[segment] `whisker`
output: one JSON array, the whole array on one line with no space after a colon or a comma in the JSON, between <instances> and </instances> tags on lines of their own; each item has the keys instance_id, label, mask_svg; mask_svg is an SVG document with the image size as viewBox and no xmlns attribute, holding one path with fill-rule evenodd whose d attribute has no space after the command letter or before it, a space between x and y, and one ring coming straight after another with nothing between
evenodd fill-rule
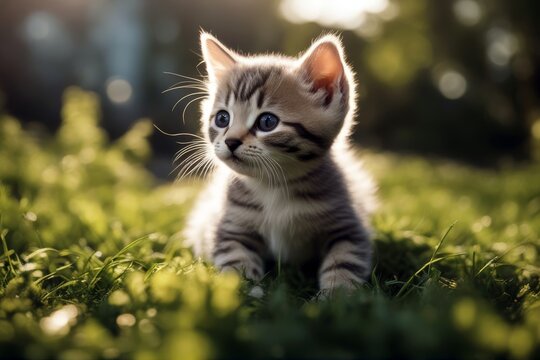
<instances>
[{"instance_id":1,"label":"whisker","mask_svg":"<svg viewBox=\"0 0 540 360\"><path fill-rule=\"evenodd\" d=\"M200 138L195 138L195 139L188 141L177 141L176 143L180 145L201 144L206 144L206 140L204 138L198 139Z\"/></svg>"},{"instance_id":2,"label":"whisker","mask_svg":"<svg viewBox=\"0 0 540 360\"><path fill-rule=\"evenodd\" d=\"M173 84L172 86L176 86L182 84L197 84L198 86L202 85L200 83L192 80L181 80L183 81L179 81Z\"/></svg>"},{"instance_id":3,"label":"whisker","mask_svg":"<svg viewBox=\"0 0 540 360\"><path fill-rule=\"evenodd\" d=\"M194 135L193 138L193 139L186 141L177 141L176 143L180 145L198 144L203 143L207 143L205 138L198 135Z\"/></svg>"},{"instance_id":4,"label":"whisker","mask_svg":"<svg viewBox=\"0 0 540 360\"><path fill-rule=\"evenodd\" d=\"M205 61L203 58L196 66L197 70L198 68L198 67L204 63L205 63Z\"/></svg>"},{"instance_id":5,"label":"whisker","mask_svg":"<svg viewBox=\"0 0 540 360\"><path fill-rule=\"evenodd\" d=\"M272 177L270 174L269 170L266 166L266 162L264 158L262 157L258 158L261 162L261 168L264 172L263 176L261 177L263 181L268 181L270 185L271 183L272 185Z\"/></svg>"},{"instance_id":6,"label":"whisker","mask_svg":"<svg viewBox=\"0 0 540 360\"><path fill-rule=\"evenodd\" d=\"M195 81L199 83L205 84L205 82L203 80L187 76L171 72L167 72L167 71L163 73L166 74L175 76L180 77L191 80Z\"/></svg>"},{"instance_id":7,"label":"whisker","mask_svg":"<svg viewBox=\"0 0 540 360\"><path fill-rule=\"evenodd\" d=\"M186 166L188 166L191 161L192 161L193 157L197 156L198 154L202 154L204 150L201 148L197 148L199 149L192 149L190 150L195 150L190 154L189 154L185 160L177 165L171 172L170 174L171 174L177 170L177 169L183 165ZM176 159L175 162L177 161Z\"/></svg>"},{"instance_id":8,"label":"whisker","mask_svg":"<svg viewBox=\"0 0 540 360\"><path fill-rule=\"evenodd\" d=\"M288 199L289 197L289 191L286 176L281 166L277 161L270 157L267 157L268 161L271 165L275 171L278 178L278 180L280 176L283 181L283 187L285 188L285 192Z\"/></svg>"},{"instance_id":9,"label":"whisker","mask_svg":"<svg viewBox=\"0 0 540 360\"><path fill-rule=\"evenodd\" d=\"M184 162L180 163L173 168L174 169L170 171L169 175L170 175L176 172L184 163L182 163ZM177 179L179 174L180 174L180 170L177 176Z\"/></svg>"},{"instance_id":10,"label":"whisker","mask_svg":"<svg viewBox=\"0 0 540 360\"><path fill-rule=\"evenodd\" d=\"M179 141L178 144L185 145L183 148L176 152L172 163L178 163L171 172L172 173L179 171L175 181L180 181L189 176L199 174L205 177L216 167L214 160L209 154L209 146L206 138L198 134L186 133L169 134L162 130L157 125L153 125L162 133L171 136L188 136L193 138L189 141ZM201 79L171 72L165 72L163 73L187 80L178 81L161 93L167 93L175 90L188 89L193 89L195 91L183 96L175 102L172 111L176 109L181 102L188 98L192 97L183 108L182 115L182 122L185 123L186 112L191 104L205 98L209 95L208 83ZM182 161L180 161L185 155L187 157Z\"/></svg>"},{"instance_id":11,"label":"whisker","mask_svg":"<svg viewBox=\"0 0 540 360\"><path fill-rule=\"evenodd\" d=\"M166 89L167 90L162 91L162 94L164 94L174 90L185 89L192 89L204 91L208 92L208 89L201 86L197 86L193 85L192 86L188 85L182 85L176 86L175 84L174 86Z\"/></svg>"},{"instance_id":12,"label":"whisker","mask_svg":"<svg viewBox=\"0 0 540 360\"><path fill-rule=\"evenodd\" d=\"M200 143L192 143L194 144L190 144L179 150L175 155L176 157L181 156L187 152L191 151L195 149L202 149L206 147L206 144Z\"/></svg>"},{"instance_id":13,"label":"whisker","mask_svg":"<svg viewBox=\"0 0 540 360\"><path fill-rule=\"evenodd\" d=\"M289 200L290 196L287 179L287 177L283 168L275 159L270 159L274 162L278 169L281 173L283 181L283 184L285 188L286 195Z\"/></svg>"},{"instance_id":14,"label":"whisker","mask_svg":"<svg viewBox=\"0 0 540 360\"><path fill-rule=\"evenodd\" d=\"M186 173L195 166L196 167L200 165L200 160L204 158L206 155L206 153L201 151L190 155L189 160L186 160L187 163L179 172L177 179L178 182L185 178L186 177ZM179 165L179 166L185 164L185 162L180 164Z\"/></svg>"},{"instance_id":15,"label":"whisker","mask_svg":"<svg viewBox=\"0 0 540 360\"><path fill-rule=\"evenodd\" d=\"M274 184L275 178L274 171L269 163L267 158L263 156L261 156L261 160L263 161L264 167L268 175L269 186L272 188L274 188Z\"/></svg>"},{"instance_id":16,"label":"whisker","mask_svg":"<svg viewBox=\"0 0 540 360\"><path fill-rule=\"evenodd\" d=\"M190 171L185 175L186 178L190 176L191 174L196 175L198 171L204 167L210 160L206 155L205 158L201 161L199 161L197 165Z\"/></svg>"},{"instance_id":17,"label":"whisker","mask_svg":"<svg viewBox=\"0 0 540 360\"><path fill-rule=\"evenodd\" d=\"M202 144L206 144L206 142L203 138L199 138L195 137L194 139L187 141L177 141L176 143L180 145L184 145L188 146Z\"/></svg>"},{"instance_id":18,"label":"whisker","mask_svg":"<svg viewBox=\"0 0 540 360\"><path fill-rule=\"evenodd\" d=\"M201 97L196 98L189 101L187 105L185 106L183 111L182 114L182 121L185 125L185 115L186 111L190 105L192 103L199 100L203 99L209 95L205 93L205 95Z\"/></svg>"},{"instance_id":19,"label":"whisker","mask_svg":"<svg viewBox=\"0 0 540 360\"><path fill-rule=\"evenodd\" d=\"M204 179L207 177L210 172L214 169L215 165L214 160L213 158L209 156L208 159L207 165L205 165L201 174L201 178Z\"/></svg>"},{"instance_id":20,"label":"whisker","mask_svg":"<svg viewBox=\"0 0 540 360\"><path fill-rule=\"evenodd\" d=\"M190 148L194 146L200 146L205 144L205 142L197 139L197 140L192 141L188 142L176 142L179 144L185 145L184 147L178 150L175 154L176 155L185 149Z\"/></svg>"},{"instance_id":21,"label":"whisker","mask_svg":"<svg viewBox=\"0 0 540 360\"><path fill-rule=\"evenodd\" d=\"M180 102L186 98L193 96L200 95L206 95L206 92L194 92L196 93L191 93L184 96L177 101L174 105L171 111L174 111L176 107L177 107Z\"/></svg>"},{"instance_id":22,"label":"whisker","mask_svg":"<svg viewBox=\"0 0 540 360\"><path fill-rule=\"evenodd\" d=\"M176 82L172 85L170 86L176 86L184 84L190 84L199 86L203 86L204 85L201 83L196 81L190 80L181 80ZM204 84L205 87L207 85L205 84Z\"/></svg>"},{"instance_id":23,"label":"whisker","mask_svg":"<svg viewBox=\"0 0 540 360\"><path fill-rule=\"evenodd\" d=\"M181 135L197 137L201 139L203 139L205 138L201 136L196 134L190 133L168 133L161 129L155 124L152 125L160 132L165 135L170 136L183 136Z\"/></svg>"},{"instance_id":24,"label":"whisker","mask_svg":"<svg viewBox=\"0 0 540 360\"><path fill-rule=\"evenodd\" d=\"M209 160L206 153L202 153L201 156L194 158L192 162L190 168L192 168L188 171L187 169L183 172L181 177L180 177L179 181L190 176L191 174L195 173ZM195 166L192 165L194 164Z\"/></svg>"},{"instance_id":25,"label":"whisker","mask_svg":"<svg viewBox=\"0 0 540 360\"><path fill-rule=\"evenodd\" d=\"M201 145L203 144L197 144L200 146L195 146L187 148L187 147L183 149L176 154L175 153L175 157L173 161L173 165L176 161L180 160L181 157L188 153L192 151L200 150L204 150L205 148L206 147Z\"/></svg>"},{"instance_id":26,"label":"whisker","mask_svg":"<svg viewBox=\"0 0 540 360\"><path fill-rule=\"evenodd\" d=\"M262 181L263 178L263 174L261 164L260 158L259 160L258 155L257 157L253 157L254 160L257 168L258 176Z\"/></svg>"}]
</instances>

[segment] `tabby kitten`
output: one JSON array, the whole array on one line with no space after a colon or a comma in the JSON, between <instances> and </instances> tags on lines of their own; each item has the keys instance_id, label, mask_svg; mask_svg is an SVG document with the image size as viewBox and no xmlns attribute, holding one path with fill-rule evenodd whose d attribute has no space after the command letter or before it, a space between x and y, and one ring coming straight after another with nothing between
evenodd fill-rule
<instances>
[{"instance_id":1,"label":"tabby kitten","mask_svg":"<svg viewBox=\"0 0 540 360\"><path fill-rule=\"evenodd\" d=\"M197 255L212 259L218 269L240 271L249 279L260 280L265 273L264 264L267 259L298 264L313 260L319 261L318 277L320 289L330 291L338 287L352 288L363 282L370 272L371 246L367 215L373 206L373 185L370 177L363 171L349 148L347 139L353 122L355 99L353 75L345 61L340 40L331 34L320 38L299 58L270 55L247 57L230 50L209 34L201 33L201 47L208 74L207 85L209 95L202 105L202 123L208 156L219 159L213 179L201 196L188 222L185 235Z\"/></svg>"}]
</instances>

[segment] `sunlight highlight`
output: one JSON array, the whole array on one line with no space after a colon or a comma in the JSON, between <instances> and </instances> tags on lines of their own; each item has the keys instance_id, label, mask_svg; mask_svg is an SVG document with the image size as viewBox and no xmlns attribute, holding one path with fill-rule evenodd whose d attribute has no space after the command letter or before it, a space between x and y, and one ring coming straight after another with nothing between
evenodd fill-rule
<instances>
[{"instance_id":1,"label":"sunlight highlight","mask_svg":"<svg viewBox=\"0 0 540 360\"><path fill-rule=\"evenodd\" d=\"M506 29L499 27L492 27L487 34L487 57L492 64L502 67L509 65L512 58L520 48L516 36Z\"/></svg>"},{"instance_id":2,"label":"sunlight highlight","mask_svg":"<svg viewBox=\"0 0 540 360\"><path fill-rule=\"evenodd\" d=\"M116 322L118 326L123 327L130 327L136 324L136 320L135 316L129 313L125 313L120 315L116 318Z\"/></svg>"},{"instance_id":3,"label":"sunlight highlight","mask_svg":"<svg viewBox=\"0 0 540 360\"><path fill-rule=\"evenodd\" d=\"M389 0L336 0L332 1L322 0L283 0L280 6L280 10L284 18L291 22L295 23L316 22L324 26L353 30L361 26L365 21L367 14L378 14L385 11L389 5Z\"/></svg>"},{"instance_id":4,"label":"sunlight highlight","mask_svg":"<svg viewBox=\"0 0 540 360\"><path fill-rule=\"evenodd\" d=\"M78 310L76 306L72 305L67 305L62 308L54 312L48 317L43 318L40 322L40 326L45 333L49 335L65 335L69 332L70 326L75 324L78 314Z\"/></svg>"},{"instance_id":5,"label":"sunlight highlight","mask_svg":"<svg viewBox=\"0 0 540 360\"><path fill-rule=\"evenodd\" d=\"M455 70L446 70L440 74L437 80L437 85L442 95L449 99L454 100L462 97L465 93L467 89L467 81L465 77L459 72Z\"/></svg>"},{"instance_id":6,"label":"sunlight highlight","mask_svg":"<svg viewBox=\"0 0 540 360\"><path fill-rule=\"evenodd\" d=\"M473 0L459 0L454 3L453 10L456 17L461 23L467 26L473 26L479 23L482 18L483 14L482 9L477 1Z\"/></svg>"}]
</instances>

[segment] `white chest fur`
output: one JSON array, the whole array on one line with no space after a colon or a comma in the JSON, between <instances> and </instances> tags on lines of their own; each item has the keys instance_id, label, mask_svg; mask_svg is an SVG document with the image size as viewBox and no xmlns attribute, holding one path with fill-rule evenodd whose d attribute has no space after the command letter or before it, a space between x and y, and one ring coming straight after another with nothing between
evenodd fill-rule
<instances>
[{"instance_id":1,"label":"white chest fur","mask_svg":"<svg viewBox=\"0 0 540 360\"><path fill-rule=\"evenodd\" d=\"M315 249L314 238L316 234L316 229L313 224L306 221L306 216L317 210L304 201L292 200L283 189L277 189L259 188L256 193L257 198L263 206L263 210L259 219L259 230L265 240L270 251L277 261L295 263L301 263L307 260L313 256Z\"/></svg>"}]
</instances>

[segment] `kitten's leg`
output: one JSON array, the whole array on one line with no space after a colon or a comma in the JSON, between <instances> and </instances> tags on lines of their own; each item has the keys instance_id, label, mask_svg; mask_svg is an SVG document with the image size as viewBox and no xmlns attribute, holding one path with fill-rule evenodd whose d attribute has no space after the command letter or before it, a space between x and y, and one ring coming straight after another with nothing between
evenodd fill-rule
<instances>
[{"instance_id":1,"label":"kitten's leg","mask_svg":"<svg viewBox=\"0 0 540 360\"><path fill-rule=\"evenodd\" d=\"M319 271L319 283L320 289L324 292L330 292L335 289L341 287L347 289L353 289L365 281L370 272L371 262L371 244L369 238L368 231L361 226L358 222L352 223L348 222L333 224L327 232L327 237L324 249L324 256Z\"/></svg>"},{"instance_id":2,"label":"kitten's leg","mask_svg":"<svg viewBox=\"0 0 540 360\"><path fill-rule=\"evenodd\" d=\"M264 272L264 263L262 257L265 249L263 239L257 232L250 231L229 225L225 226L219 226L213 256L214 263L219 270L224 271L234 270L244 274L249 279L257 281L261 279Z\"/></svg>"}]
</instances>

